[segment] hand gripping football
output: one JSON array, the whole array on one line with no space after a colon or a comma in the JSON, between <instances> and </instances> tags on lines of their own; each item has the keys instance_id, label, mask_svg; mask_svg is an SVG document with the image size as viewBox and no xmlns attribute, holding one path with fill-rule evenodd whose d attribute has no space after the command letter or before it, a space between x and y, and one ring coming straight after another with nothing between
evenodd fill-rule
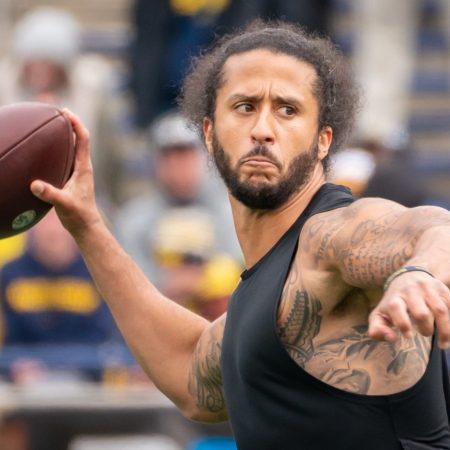
<instances>
[{"instance_id":1,"label":"hand gripping football","mask_svg":"<svg viewBox=\"0 0 450 450\"><path fill-rule=\"evenodd\" d=\"M35 224L49 211L52 206L36 198L30 191L30 185L33 180L40 179L60 188L64 186L70 176L73 167L74 157L74 142L71 124L57 107L47 104L35 102L23 102L0 107L0 238L9 237L27 230Z\"/></svg>"}]
</instances>

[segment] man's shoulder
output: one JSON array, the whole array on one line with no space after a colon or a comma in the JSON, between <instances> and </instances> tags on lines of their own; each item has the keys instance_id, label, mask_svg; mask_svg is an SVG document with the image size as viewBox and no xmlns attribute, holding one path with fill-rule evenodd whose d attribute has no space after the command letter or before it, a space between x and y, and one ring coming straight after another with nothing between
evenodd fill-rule
<instances>
[{"instance_id":1,"label":"man's shoulder","mask_svg":"<svg viewBox=\"0 0 450 450\"><path fill-rule=\"evenodd\" d=\"M367 198L360 198L348 205L323 212L311 216L305 224L305 228L311 228L325 232L330 232L330 226L334 227L345 226L356 226L360 223L374 218L378 218L382 215L396 214L406 210L406 207L392 201L381 198L369 197Z\"/></svg>"},{"instance_id":2,"label":"man's shoulder","mask_svg":"<svg viewBox=\"0 0 450 450\"><path fill-rule=\"evenodd\" d=\"M334 255L342 249L350 249L353 242L361 235L376 235L378 230L385 229L392 225L407 208L397 203L380 198L361 198L346 206L312 215L306 222L300 235L299 248L303 260L312 258L315 267L321 260L323 264L330 259L330 255Z\"/></svg>"}]
</instances>

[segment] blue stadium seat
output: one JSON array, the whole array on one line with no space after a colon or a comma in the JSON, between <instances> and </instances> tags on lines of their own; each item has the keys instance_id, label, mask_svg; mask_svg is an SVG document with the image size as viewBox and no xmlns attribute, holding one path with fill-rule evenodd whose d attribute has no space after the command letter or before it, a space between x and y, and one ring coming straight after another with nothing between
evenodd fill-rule
<instances>
[{"instance_id":1,"label":"blue stadium seat","mask_svg":"<svg viewBox=\"0 0 450 450\"><path fill-rule=\"evenodd\" d=\"M227 437L207 437L196 440L189 444L186 450L238 450L234 439Z\"/></svg>"},{"instance_id":2,"label":"blue stadium seat","mask_svg":"<svg viewBox=\"0 0 450 450\"><path fill-rule=\"evenodd\" d=\"M449 47L449 44L446 32L444 30L432 29L423 29L418 32L417 37L417 43L416 43L418 51L421 52L432 50L446 51Z\"/></svg>"},{"instance_id":3,"label":"blue stadium seat","mask_svg":"<svg viewBox=\"0 0 450 450\"><path fill-rule=\"evenodd\" d=\"M411 89L413 93L444 93L446 94L450 92L450 79L448 71L425 71L421 70L416 72L413 76Z\"/></svg>"},{"instance_id":4,"label":"blue stadium seat","mask_svg":"<svg viewBox=\"0 0 450 450\"><path fill-rule=\"evenodd\" d=\"M408 125L408 129L410 133L426 133L447 132L450 128L450 110L445 112L432 112L414 113L410 116Z\"/></svg>"},{"instance_id":5,"label":"blue stadium seat","mask_svg":"<svg viewBox=\"0 0 450 450\"><path fill-rule=\"evenodd\" d=\"M332 0L331 2L331 6L335 14L339 14L346 15L352 14L354 9L354 2L351 0Z\"/></svg>"}]
</instances>

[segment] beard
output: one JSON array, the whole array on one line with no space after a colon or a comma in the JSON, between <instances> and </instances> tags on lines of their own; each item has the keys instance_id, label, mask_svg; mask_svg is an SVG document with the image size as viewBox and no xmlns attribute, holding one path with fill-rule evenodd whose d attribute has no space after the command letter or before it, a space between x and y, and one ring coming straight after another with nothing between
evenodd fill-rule
<instances>
[{"instance_id":1,"label":"beard","mask_svg":"<svg viewBox=\"0 0 450 450\"><path fill-rule=\"evenodd\" d=\"M231 195L250 209L272 210L277 208L286 203L291 196L297 192L307 183L311 176L318 159L318 140L316 139L307 151L300 154L291 161L284 175L279 179L277 183L263 182L256 183L249 180L241 180L239 174L238 169L242 160L255 156L262 156L268 159L280 170L282 165L268 147L261 145L255 147L238 161L236 167L232 167L230 159L219 142L215 133L213 134L213 155L215 164Z\"/></svg>"}]
</instances>

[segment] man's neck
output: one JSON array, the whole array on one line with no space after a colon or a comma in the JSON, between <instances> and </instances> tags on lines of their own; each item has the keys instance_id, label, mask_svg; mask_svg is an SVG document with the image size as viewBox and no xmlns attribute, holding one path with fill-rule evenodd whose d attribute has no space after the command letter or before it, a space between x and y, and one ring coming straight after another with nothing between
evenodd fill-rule
<instances>
[{"instance_id":1,"label":"man's neck","mask_svg":"<svg viewBox=\"0 0 450 450\"><path fill-rule=\"evenodd\" d=\"M285 204L278 208L273 210L256 210L248 208L234 198L230 196L230 201L234 219L237 235L243 252L246 267L250 268L260 260L276 243L295 221L308 205L314 195L325 182L325 177L321 165L318 165L307 183L290 199Z\"/></svg>"}]
</instances>

